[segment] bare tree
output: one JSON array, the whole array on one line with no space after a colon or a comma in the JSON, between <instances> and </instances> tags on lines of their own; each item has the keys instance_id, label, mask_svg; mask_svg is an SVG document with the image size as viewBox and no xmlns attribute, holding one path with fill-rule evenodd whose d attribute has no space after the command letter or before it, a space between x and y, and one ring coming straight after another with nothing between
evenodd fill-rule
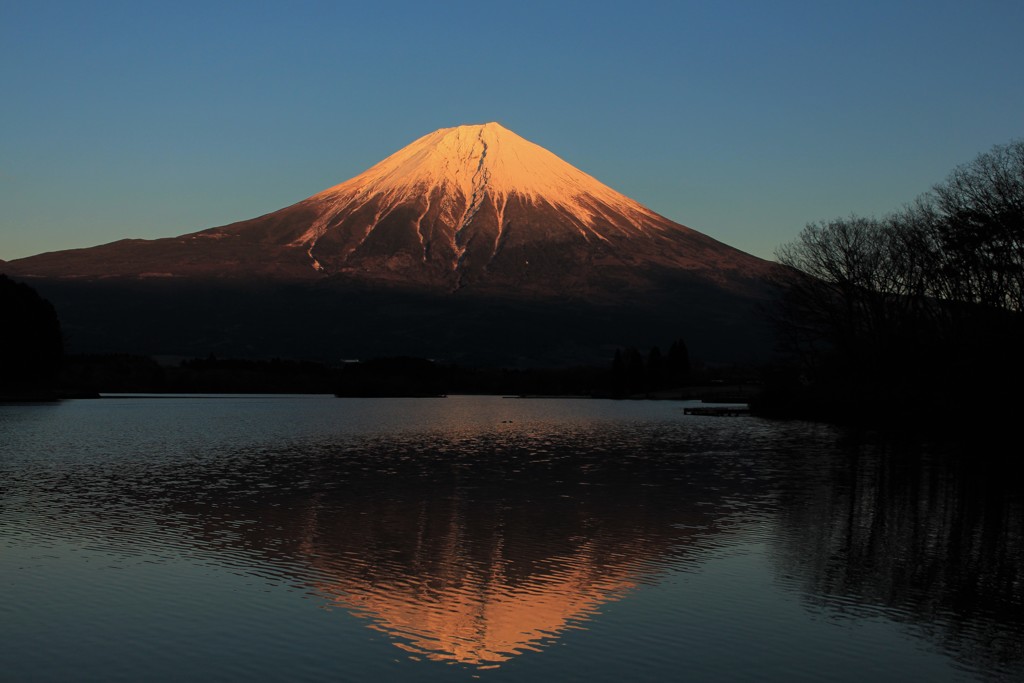
<instances>
[{"instance_id":1,"label":"bare tree","mask_svg":"<svg viewBox=\"0 0 1024 683\"><path fill-rule=\"evenodd\" d=\"M775 256L787 268L781 280L786 292L776 320L791 350L796 352L806 371L820 379L823 374L845 392L861 393L885 388L904 395L909 385L934 388L939 376L962 388L980 373L1007 372L1024 375L1019 350L1024 341L1024 140L993 149L957 169L943 182L899 212L880 219L856 217L808 224L795 241L779 248Z\"/></svg>"},{"instance_id":2,"label":"bare tree","mask_svg":"<svg viewBox=\"0 0 1024 683\"><path fill-rule=\"evenodd\" d=\"M1024 311L1024 140L999 146L954 170L945 182L933 188L930 203L939 217L936 240L944 258L938 275L944 279L949 298L1019 312Z\"/></svg>"}]
</instances>

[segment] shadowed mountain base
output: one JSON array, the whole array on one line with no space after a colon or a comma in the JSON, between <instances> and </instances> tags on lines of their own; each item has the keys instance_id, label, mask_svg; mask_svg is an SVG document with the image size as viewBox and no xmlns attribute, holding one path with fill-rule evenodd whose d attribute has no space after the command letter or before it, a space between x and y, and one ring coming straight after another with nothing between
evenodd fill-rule
<instances>
[{"instance_id":1,"label":"shadowed mountain base","mask_svg":"<svg viewBox=\"0 0 1024 683\"><path fill-rule=\"evenodd\" d=\"M770 355L773 344L753 301L692 282L664 288L658 296L638 294L638 299L605 304L568 300L525 301L460 292L453 295L336 283L246 283L226 281L69 281L33 279L32 283L57 309L73 353L126 353L193 357L211 354L242 358L284 357L335 362L342 359L410 355L469 365L528 366L604 365L620 346L647 348L672 338L685 337L694 356L710 363L747 362Z\"/></svg>"}]
</instances>

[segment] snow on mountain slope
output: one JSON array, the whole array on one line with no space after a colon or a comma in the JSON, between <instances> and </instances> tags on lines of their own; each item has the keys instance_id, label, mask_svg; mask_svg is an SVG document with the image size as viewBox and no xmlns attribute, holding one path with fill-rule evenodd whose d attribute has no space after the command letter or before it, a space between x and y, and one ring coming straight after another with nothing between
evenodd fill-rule
<instances>
[{"instance_id":1,"label":"snow on mountain slope","mask_svg":"<svg viewBox=\"0 0 1024 683\"><path fill-rule=\"evenodd\" d=\"M455 291L468 287L478 291L554 295L572 294L598 300L625 288L649 289L664 272L688 275L734 290L770 271L772 265L661 216L589 176L543 148L492 122L437 130L413 142L357 176L288 207L257 218L178 237L155 240L125 240L97 247L38 255L6 264L11 273L49 277L272 277L285 280L345 279Z\"/></svg>"},{"instance_id":2,"label":"snow on mountain slope","mask_svg":"<svg viewBox=\"0 0 1024 683\"><path fill-rule=\"evenodd\" d=\"M354 178L315 195L312 199L338 204L382 195L389 207L439 193L470 199L459 216L451 215L456 225L463 228L486 198L497 207L504 207L512 194L534 203L544 201L578 216L591 231L601 221L593 200L598 200L611 210L634 219L636 229L656 215L636 202L604 185L541 147L492 122L483 125L463 126L438 130L421 138Z\"/></svg>"}]
</instances>

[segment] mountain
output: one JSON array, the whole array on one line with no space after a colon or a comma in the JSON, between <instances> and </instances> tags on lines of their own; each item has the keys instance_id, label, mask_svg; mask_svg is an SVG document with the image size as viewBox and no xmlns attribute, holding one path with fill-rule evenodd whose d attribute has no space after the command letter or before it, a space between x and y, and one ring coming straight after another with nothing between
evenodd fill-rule
<instances>
[{"instance_id":1,"label":"mountain","mask_svg":"<svg viewBox=\"0 0 1024 683\"><path fill-rule=\"evenodd\" d=\"M317 354L333 355L342 348L418 353L433 349L447 356L463 357L493 333L493 327L518 317L549 334L572 323L571 336L585 335L609 325L622 331L620 343L604 333L601 347L652 337L653 326L640 320L669 315L686 316L699 337L721 327L742 327L751 303L770 295L765 280L775 266L657 214L496 123L440 129L413 142L356 177L278 211L257 218L171 238L151 240L127 239L96 247L47 253L11 261L1 267L9 274L33 280L60 308L91 309L104 326L124 327L119 315L157 319L157 327L174 327L172 338L194 329L190 345L228 346L252 354L270 331L252 327L256 319L275 320L274 306L288 314L276 324L299 324L305 329L323 315L342 315L346 331L319 322L318 332L331 337L306 343ZM190 311L178 300L185 296L220 303ZM563 362L589 342L576 340L558 354ZM95 324L76 319L80 335L92 340ZM229 330L215 321L224 316L237 318ZM381 343L352 343L360 333ZM254 321L244 322L236 317L249 308ZM301 311L311 316L304 323L291 315ZM528 337L530 330L518 329L511 337ZM161 342L141 344L151 353ZM288 345L304 356L301 343ZM111 310L104 303L121 302Z\"/></svg>"}]
</instances>

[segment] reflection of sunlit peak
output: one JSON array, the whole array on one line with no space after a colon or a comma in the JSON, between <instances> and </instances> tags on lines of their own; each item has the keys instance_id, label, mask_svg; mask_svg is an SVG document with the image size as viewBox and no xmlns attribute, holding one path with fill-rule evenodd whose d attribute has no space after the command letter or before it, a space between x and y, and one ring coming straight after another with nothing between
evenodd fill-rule
<instances>
[{"instance_id":1,"label":"reflection of sunlit peak","mask_svg":"<svg viewBox=\"0 0 1024 683\"><path fill-rule=\"evenodd\" d=\"M464 565L457 561L447 568L457 580L437 582L437 577L427 577L417 583L392 577L379 581L357 576L318 587L339 605L373 620L376 627L396 639L396 645L410 653L438 661L449 661L478 666L496 665L524 652L540 650L563 632L592 617L601 605L617 599L636 585L635 567L628 566L611 568L599 565L589 552L561 559L559 570L516 582L505 576L500 560L487 569Z\"/></svg>"},{"instance_id":2,"label":"reflection of sunlit peak","mask_svg":"<svg viewBox=\"0 0 1024 683\"><path fill-rule=\"evenodd\" d=\"M680 529L665 520L706 522L706 514L662 487L565 485L545 483L544 477L579 476L598 485L610 480L611 473L586 460L562 472L536 460L506 462L473 460L474 467L463 467L459 452L488 453L491 445L469 437L463 446L458 428L433 447L437 451L408 460L402 480L384 472L291 510L300 519L289 526L299 532L290 537L315 579L307 583L330 604L362 617L413 658L478 667L497 666L523 653L539 651L598 615L602 605L619 599L660 572L667 554L701 545L708 527ZM522 439L549 440L542 430L527 430ZM501 454L524 445L518 441L494 452ZM345 481L350 474L346 465L336 477Z\"/></svg>"}]
</instances>

